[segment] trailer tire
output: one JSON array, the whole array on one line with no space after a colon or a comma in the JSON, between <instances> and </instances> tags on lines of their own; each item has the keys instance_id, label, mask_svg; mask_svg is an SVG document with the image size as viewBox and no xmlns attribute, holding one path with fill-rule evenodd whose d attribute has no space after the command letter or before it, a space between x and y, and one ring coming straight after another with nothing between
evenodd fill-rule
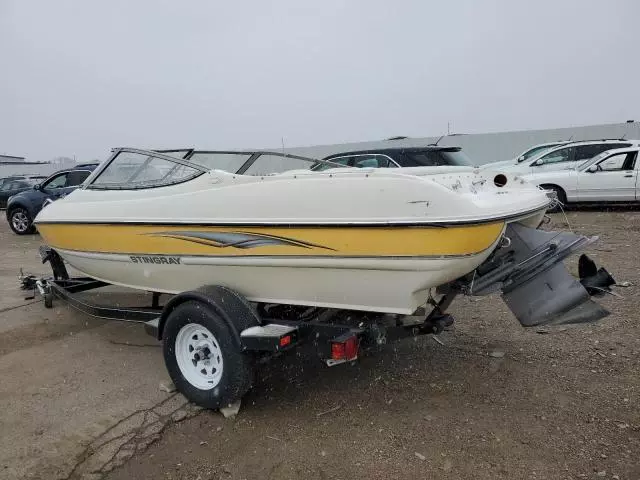
<instances>
[{"instance_id":1,"label":"trailer tire","mask_svg":"<svg viewBox=\"0 0 640 480\"><path fill-rule=\"evenodd\" d=\"M44 304L45 308L49 309L53 307L53 292L49 291L44 294L43 298L44 300Z\"/></svg>"},{"instance_id":2,"label":"trailer tire","mask_svg":"<svg viewBox=\"0 0 640 480\"><path fill-rule=\"evenodd\" d=\"M187 301L175 307L167 316L163 337L163 354L167 370L178 391L194 403L205 408L216 409L240 399L252 387L254 368L252 358L237 345L227 324L206 304L196 301Z\"/></svg>"}]
</instances>

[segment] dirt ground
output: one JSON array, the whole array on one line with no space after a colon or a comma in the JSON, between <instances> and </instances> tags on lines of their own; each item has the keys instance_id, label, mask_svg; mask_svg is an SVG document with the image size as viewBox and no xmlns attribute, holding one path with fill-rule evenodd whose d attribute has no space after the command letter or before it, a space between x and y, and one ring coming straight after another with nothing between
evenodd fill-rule
<instances>
[{"instance_id":1,"label":"dirt ground","mask_svg":"<svg viewBox=\"0 0 640 480\"><path fill-rule=\"evenodd\" d=\"M236 419L225 419L217 412L188 410L178 396L159 392L158 383L166 374L158 350L138 325L99 322L59 307L44 321L42 304L25 302L15 286L15 271L24 263L37 272L36 250L39 237L17 237L2 230L0 252L5 258L0 280L5 295L0 313L0 478L104 479L345 479L349 478L540 479L606 478L640 479L640 329L638 321L640 298L640 212L622 209L611 212L581 211L568 213L568 223L576 232L600 235L601 240L586 252L623 284L614 290L624 298L606 297L600 301L612 314L596 324L524 330L497 296L457 299L450 310L456 318L455 328L434 339L428 336L384 346L349 365L326 368L311 351L298 351L259 368L257 385L245 398ZM135 445L123 441L108 454L110 460L122 454L124 465L103 461L92 468L90 454L112 440L139 438ZM567 228L566 218L556 214L552 228Z\"/></svg>"},{"instance_id":2,"label":"dirt ground","mask_svg":"<svg viewBox=\"0 0 640 480\"><path fill-rule=\"evenodd\" d=\"M640 329L638 323L640 292L639 213L620 209L614 212L585 211L568 213L568 222L576 232L600 235L601 240L587 252L599 263L605 265L625 287L615 288L624 298L607 297L601 301L613 314L594 325L523 330L498 297L459 299L451 310L456 317L455 329L440 336L443 346L428 336L387 346L349 366L326 368L309 351L286 357L260 369L258 384L244 401L236 420L226 420L218 413L206 412L170 427L158 442L106 477L110 480L141 479L346 479L435 478L496 479L640 478ZM568 228L565 218L555 215L553 227Z\"/></svg>"}]
</instances>

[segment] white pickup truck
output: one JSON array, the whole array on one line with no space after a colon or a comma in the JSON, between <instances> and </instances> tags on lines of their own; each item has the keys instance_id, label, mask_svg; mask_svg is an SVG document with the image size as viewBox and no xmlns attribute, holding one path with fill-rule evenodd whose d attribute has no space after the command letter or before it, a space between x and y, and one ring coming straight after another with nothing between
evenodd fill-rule
<instances>
[{"instance_id":1,"label":"white pickup truck","mask_svg":"<svg viewBox=\"0 0 640 480\"><path fill-rule=\"evenodd\" d=\"M526 180L548 190L555 191L559 201L563 204L581 202L629 202L640 201L640 185L637 181L640 164L638 160L639 146L625 148L621 148L605 151L572 169L553 171L545 171L521 176Z\"/></svg>"}]
</instances>

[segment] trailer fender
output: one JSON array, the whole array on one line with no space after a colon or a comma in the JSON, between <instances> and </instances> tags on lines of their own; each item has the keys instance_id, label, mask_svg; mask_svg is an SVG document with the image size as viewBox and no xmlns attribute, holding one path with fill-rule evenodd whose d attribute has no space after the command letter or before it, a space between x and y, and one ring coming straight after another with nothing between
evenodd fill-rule
<instances>
[{"instance_id":1,"label":"trailer fender","mask_svg":"<svg viewBox=\"0 0 640 480\"><path fill-rule=\"evenodd\" d=\"M240 335L243 330L255 326L261 325L261 318L253 307L241 294L227 287L215 285L201 287L195 290L181 293L171 298L164 307L158 322L157 335L158 340L162 339L165 322L172 311L179 305L187 301L195 301L210 309L226 323L232 333L233 339L238 348L243 349Z\"/></svg>"}]
</instances>

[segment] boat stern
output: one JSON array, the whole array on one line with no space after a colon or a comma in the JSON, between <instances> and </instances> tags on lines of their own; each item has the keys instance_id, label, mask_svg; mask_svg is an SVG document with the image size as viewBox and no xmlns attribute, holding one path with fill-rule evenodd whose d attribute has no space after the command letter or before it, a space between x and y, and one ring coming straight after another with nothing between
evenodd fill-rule
<instances>
[{"instance_id":1,"label":"boat stern","mask_svg":"<svg viewBox=\"0 0 640 480\"><path fill-rule=\"evenodd\" d=\"M463 279L462 290L469 295L483 295L500 291L504 301L524 327L592 322L603 318L610 313L591 299L606 292L616 282L604 268L598 269L590 258L582 254L579 263L579 279L570 274L563 263L564 259L596 241L598 237L589 237L566 232L548 232L515 223L507 226L503 243L474 273Z\"/></svg>"}]
</instances>

